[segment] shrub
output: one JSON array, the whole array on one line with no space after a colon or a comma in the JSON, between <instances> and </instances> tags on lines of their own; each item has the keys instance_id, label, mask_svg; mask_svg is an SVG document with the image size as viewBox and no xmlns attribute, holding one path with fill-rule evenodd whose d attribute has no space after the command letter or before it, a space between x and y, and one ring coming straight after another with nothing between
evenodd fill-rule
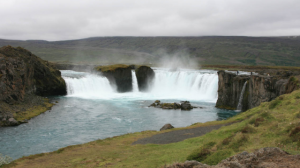
<instances>
[{"instance_id":1,"label":"shrub","mask_svg":"<svg viewBox=\"0 0 300 168\"><path fill-rule=\"evenodd\" d=\"M300 139L300 126L299 126L295 128L291 131L291 132L289 136L294 140L292 141L299 141Z\"/></svg>"},{"instance_id":2,"label":"shrub","mask_svg":"<svg viewBox=\"0 0 300 168\"><path fill-rule=\"evenodd\" d=\"M241 133L240 133L236 135L233 139L229 146L230 149L232 149L237 152L239 151L239 148L247 143L249 138L245 135Z\"/></svg>"},{"instance_id":3,"label":"shrub","mask_svg":"<svg viewBox=\"0 0 300 168\"><path fill-rule=\"evenodd\" d=\"M187 157L187 160L195 160L201 162L205 160L210 153L211 153L210 148L216 144L216 142L210 142L204 145L201 148L194 151Z\"/></svg>"},{"instance_id":4,"label":"shrub","mask_svg":"<svg viewBox=\"0 0 300 168\"><path fill-rule=\"evenodd\" d=\"M0 152L0 166L4 165L5 164L9 164L13 159L12 158L8 156L3 156Z\"/></svg>"},{"instance_id":5,"label":"shrub","mask_svg":"<svg viewBox=\"0 0 300 168\"><path fill-rule=\"evenodd\" d=\"M206 158L203 162L204 163L210 165L215 165L219 163L221 161L233 155L234 153L234 151L230 149L224 149L226 150L221 150L217 151Z\"/></svg>"},{"instance_id":6,"label":"shrub","mask_svg":"<svg viewBox=\"0 0 300 168\"><path fill-rule=\"evenodd\" d=\"M256 130L252 127L248 125L242 129L241 132L244 133L254 133L255 131Z\"/></svg>"},{"instance_id":7,"label":"shrub","mask_svg":"<svg viewBox=\"0 0 300 168\"><path fill-rule=\"evenodd\" d=\"M257 118L255 121L254 126L257 127L264 121L264 118Z\"/></svg>"},{"instance_id":8,"label":"shrub","mask_svg":"<svg viewBox=\"0 0 300 168\"><path fill-rule=\"evenodd\" d=\"M271 102L269 105L269 109L273 109L278 106L281 102L281 100L278 100L281 98L279 97L280 98L272 101ZM282 99L283 99L283 98L282 97Z\"/></svg>"}]
</instances>

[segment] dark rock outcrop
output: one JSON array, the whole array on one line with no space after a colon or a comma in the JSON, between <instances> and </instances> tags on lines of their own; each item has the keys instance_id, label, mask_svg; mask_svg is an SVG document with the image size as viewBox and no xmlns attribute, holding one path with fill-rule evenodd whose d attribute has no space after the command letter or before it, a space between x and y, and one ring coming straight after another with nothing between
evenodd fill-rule
<instances>
[{"instance_id":1,"label":"dark rock outcrop","mask_svg":"<svg viewBox=\"0 0 300 168\"><path fill-rule=\"evenodd\" d=\"M243 95L242 104L242 111L244 111L260 105L260 103L270 101L283 94L290 93L294 90L299 89L299 77L289 76L284 75L284 76L278 75L280 76L258 75L237 75L234 73L222 71L218 71L219 80L218 89L218 99L216 105L219 108L235 110L238 104L242 89L247 80L245 91Z\"/></svg>"},{"instance_id":2,"label":"dark rock outcrop","mask_svg":"<svg viewBox=\"0 0 300 168\"><path fill-rule=\"evenodd\" d=\"M181 110L190 110L194 108L193 105L192 107L189 101L182 101L181 104Z\"/></svg>"},{"instance_id":3,"label":"dark rock outcrop","mask_svg":"<svg viewBox=\"0 0 300 168\"><path fill-rule=\"evenodd\" d=\"M100 71L104 76L108 78L108 79L111 84L116 86L118 92L127 92L132 91L133 87L132 86L132 78L131 67L127 65L113 65L109 66L104 66L96 67L96 70Z\"/></svg>"},{"instance_id":4,"label":"dark rock outcrop","mask_svg":"<svg viewBox=\"0 0 300 168\"><path fill-rule=\"evenodd\" d=\"M189 101L181 101L181 105L180 103L173 102L175 103L161 103L160 100L156 100L156 101L149 106L149 107L153 107L165 109L177 109L186 110L190 110L194 108L203 108L201 107L192 106Z\"/></svg>"},{"instance_id":5,"label":"dark rock outcrop","mask_svg":"<svg viewBox=\"0 0 300 168\"><path fill-rule=\"evenodd\" d=\"M236 109L242 89L243 86L245 82L249 80L249 76L241 76L235 74L237 73L224 72L226 71L220 70L222 71L218 71L219 82L218 83L218 99L216 105L216 107L225 109L229 109L233 110Z\"/></svg>"},{"instance_id":6,"label":"dark rock outcrop","mask_svg":"<svg viewBox=\"0 0 300 168\"><path fill-rule=\"evenodd\" d=\"M166 124L159 130L161 131L174 128L171 124Z\"/></svg>"},{"instance_id":7,"label":"dark rock outcrop","mask_svg":"<svg viewBox=\"0 0 300 168\"><path fill-rule=\"evenodd\" d=\"M136 71L136 75L139 89L141 91L147 91L149 87L153 81L154 77L155 77L155 73L154 73L153 69L149 68L151 67L145 66L141 66L139 67L134 71Z\"/></svg>"},{"instance_id":8,"label":"dark rock outcrop","mask_svg":"<svg viewBox=\"0 0 300 168\"><path fill-rule=\"evenodd\" d=\"M61 77L60 71L52 67L48 62L41 59L34 55L30 52L20 47L15 48L8 46L0 48L0 101L3 100L9 103L15 101L23 100L26 93L32 93L43 96L58 95L66 95L66 86L65 82Z\"/></svg>"},{"instance_id":9,"label":"dark rock outcrop","mask_svg":"<svg viewBox=\"0 0 300 168\"><path fill-rule=\"evenodd\" d=\"M17 103L22 104L27 96L32 95L46 96L57 95L62 95L66 94L66 85L64 80L62 79L60 71L54 68L47 62L34 55L30 52L20 47L15 48L10 46L6 46L1 48L0 49L0 113L2 117L2 121L0 124L3 123L8 126L13 125L17 125L18 123L14 118L13 113L17 112L13 109L13 105ZM40 104L38 103L35 105L40 105L45 102L40 100ZM32 101L37 98L33 96L31 100Z\"/></svg>"}]
</instances>

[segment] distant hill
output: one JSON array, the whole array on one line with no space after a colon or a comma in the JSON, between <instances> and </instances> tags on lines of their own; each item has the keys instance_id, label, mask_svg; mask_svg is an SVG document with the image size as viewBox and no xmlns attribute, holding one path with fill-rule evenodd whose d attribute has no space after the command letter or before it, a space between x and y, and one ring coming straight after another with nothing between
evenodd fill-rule
<instances>
[{"instance_id":1,"label":"distant hill","mask_svg":"<svg viewBox=\"0 0 300 168\"><path fill-rule=\"evenodd\" d=\"M20 46L31 51L36 55L46 60L54 62L82 64L98 64L121 63L135 64L138 63L158 63L162 57L167 55L171 57L174 56L192 59L202 64L221 64L244 65L300 66L300 36L284 37L263 37L223 36L205 36L203 37L97 37L75 40L48 42L50 41L36 40L21 41L15 40L6 40L0 39L0 47L8 45L15 46Z\"/></svg>"}]
</instances>

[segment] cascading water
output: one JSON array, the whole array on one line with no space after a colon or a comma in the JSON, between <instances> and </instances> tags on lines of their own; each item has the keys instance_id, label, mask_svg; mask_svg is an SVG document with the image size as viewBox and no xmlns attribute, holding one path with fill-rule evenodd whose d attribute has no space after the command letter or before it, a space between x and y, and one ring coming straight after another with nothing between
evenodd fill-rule
<instances>
[{"instance_id":1,"label":"cascading water","mask_svg":"<svg viewBox=\"0 0 300 168\"><path fill-rule=\"evenodd\" d=\"M111 98L111 93L115 91L114 87L111 86L107 78L97 75L88 73L71 71L66 70L68 71L62 71L62 75L66 83L67 87L67 92L68 96L74 97L89 98L97 98L106 99Z\"/></svg>"},{"instance_id":2,"label":"cascading water","mask_svg":"<svg viewBox=\"0 0 300 168\"><path fill-rule=\"evenodd\" d=\"M136 75L135 71L133 69L132 72L132 80L133 92L138 92L139 91L138 86Z\"/></svg>"},{"instance_id":3,"label":"cascading water","mask_svg":"<svg viewBox=\"0 0 300 168\"><path fill-rule=\"evenodd\" d=\"M239 99L238 106L237 107L237 111L241 111L242 109L242 105L243 97L247 83L247 81L246 81L243 86Z\"/></svg>"},{"instance_id":4,"label":"cascading water","mask_svg":"<svg viewBox=\"0 0 300 168\"><path fill-rule=\"evenodd\" d=\"M207 71L183 70L176 71L160 70L155 70L155 78L153 82L152 88L150 90L150 94L155 95L162 98L174 98L178 99L197 100L203 100L216 101L217 97L218 81L218 77L216 73L217 72Z\"/></svg>"},{"instance_id":5,"label":"cascading water","mask_svg":"<svg viewBox=\"0 0 300 168\"><path fill-rule=\"evenodd\" d=\"M152 84L149 84L150 88L148 92L139 92L138 87L135 71L132 71L132 79L133 91L125 93L117 93L115 88L109 84L109 81L104 77L92 74L80 72L68 71L62 71L62 75L66 82L68 91L68 96L95 99L109 99L128 98L149 100L156 99L167 99L190 100L200 100L211 101L215 102L217 99L218 77L215 71L208 71L186 70L182 69L177 71L171 71L163 69L155 69L155 77Z\"/></svg>"}]
</instances>

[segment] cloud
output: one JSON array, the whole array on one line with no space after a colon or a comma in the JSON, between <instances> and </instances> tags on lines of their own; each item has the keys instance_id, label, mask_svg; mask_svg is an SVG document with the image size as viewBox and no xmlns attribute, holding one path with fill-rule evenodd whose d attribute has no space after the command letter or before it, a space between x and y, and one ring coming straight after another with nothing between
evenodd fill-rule
<instances>
[{"instance_id":1,"label":"cloud","mask_svg":"<svg viewBox=\"0 0 300 168\"><path fill-rule=\"evenodd\" d=\"M25 40L30 39L57 40L62 40L75 39L98 36L194 36L219 35L271 36L300 35L300 21L299 17L300 13L299 7L300 1L294 0L225 0L154 0L150 1L142 0L137 1L133 0L124 0L120 1L114 0L80 0L76 1L68 0L45 0L41 1L31 0L0 0L0 14L1 18L0 25L0 38Z\"/></svg>"}]
</instances>

